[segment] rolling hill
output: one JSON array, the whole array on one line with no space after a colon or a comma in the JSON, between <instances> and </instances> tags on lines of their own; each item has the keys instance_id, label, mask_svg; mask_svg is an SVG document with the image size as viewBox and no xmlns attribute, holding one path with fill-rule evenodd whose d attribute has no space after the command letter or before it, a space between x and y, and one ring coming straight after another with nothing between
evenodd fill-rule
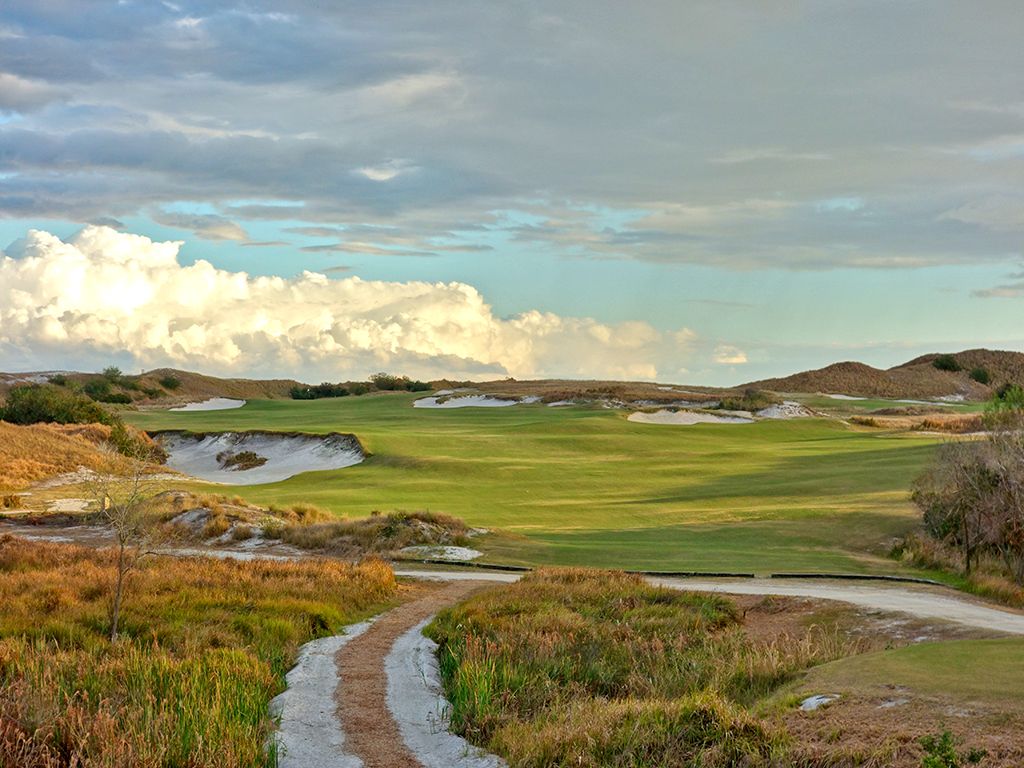
<instances>
[{"instance_id":1,"label":"rolling hill","mask_svg":"<svg viewBox=\"0 0 1024 768\"><path fill-rule=\"evenodd\" d=\"M856 396L890 398L934 398L958 395L970 400L986 400L999 387L1007 383L1024 384L1024 352L973 349L950 354L927 354L888 369L880 369L858 362L840 362L818 369L783 377L750 382L745 387L797 393L838 393Z\"/></svg>"}]
</instances>

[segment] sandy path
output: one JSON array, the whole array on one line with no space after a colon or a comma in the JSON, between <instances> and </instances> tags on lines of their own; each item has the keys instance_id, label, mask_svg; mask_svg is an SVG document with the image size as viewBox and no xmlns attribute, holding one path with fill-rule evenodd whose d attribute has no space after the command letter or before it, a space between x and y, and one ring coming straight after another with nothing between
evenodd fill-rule
<instances>
[{"instance_id":1,"label":"sandy path","mask_svg":"<svg viewBox=\"0 0 1024 768\"><path fill-rule=\"evenodd\" d=\"M424 596L395 608L377 618L366 631L343 646L338 652L336 658L341 680L337 690L338 714L345 737L345 749L357 756L366 768L425 768L406 745L399 727L387 704L388 677L384 662L398 639L441 609L464 598L481 586L481 581L459 580L429 590Z\"/></svg>"},{"instance_id":2,"label":"sandy path","mask_svg":"<svg viewBox=\"0 0 1024 768\"><path fill-rule=\"evenodd\" d=\"M844 602L866 609L906 613L919 618L946 620L986 630L1024 635L1024 613L1000 608L958 595L955 591L934 587L890 584L882 585L868 585L842 580L704 579L649 577L651 583L675 589L753 595L773 595L815 598ZM509 583L519 579L519 574L503 573L409 570L399 569L395 575L415 578L447 581L467 579Z\"/></svg>"}]
</instances>

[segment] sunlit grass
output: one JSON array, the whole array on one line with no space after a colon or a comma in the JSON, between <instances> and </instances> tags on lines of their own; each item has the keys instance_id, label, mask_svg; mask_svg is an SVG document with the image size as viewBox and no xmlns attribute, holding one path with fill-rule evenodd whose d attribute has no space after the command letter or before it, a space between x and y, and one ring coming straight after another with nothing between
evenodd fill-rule
<instances>
[{"instance_id":1,"label":"sunlit grass","mask_svg":"<svg viewBox=\"0 0 1024 768\"><path fill-rule=\"evenodd\" d=\"M266 751L272 724L266 707L283 686L283 678L302 642L331 633L381 607L395 596L396 585L390 568L377 560L355 565L324 561L293 563L150 558L129 579L120 640L113 646L106 641L109 586L115 573L111 554L63 545L33 543L7 536L0 538L0 758L0 765L41 766L260 766L273 764L274 756Z\"/></svg>"},{"instance_id":2,"label":"sunlit grass","mask_svg":"<svg viewBox=\"0 0 1024 768\"><path fill-rule=\"evenodd\" d=\"M427 632L440 643L439 657L454 728L474 742L505 756L513 766L691 766L761 765L787 751L786 735L754 714L753 706L810 666L855 652L859 646L830 632L811 630L801 637L782 636L761 642L747 638L734 605L722 596L688 593L654 587L634 576L577 569L535 572L516 584L488 591L440 614Z\"/></svg>"},{"instance_id":3,"label":"sunlit grass","mask_svg":"<svg viewBox=\"0 0 1024 768\"><path fill-rule=\"evenodd\" d=\"M901 566L886 557L890 542L918 525L919 515L909 500L909 484L930 458L936 438L886 435L824 419L681 427L629 423L624 412L588 407L550 408L540 404L491 409L426 410L411 407L416 395L398 395L313 401L255 401L233 411L135 413L128 416L138 427L204 430L239 429L356 433L371 455L363 464L339 470L307 473L278 483L233 487L231 491L263 506L311 503L350 519L369 515L374 510L425 510L453 515L469 524L513 534L476 542L489 558L505 562L667 570L782 570L899 571Z\"/></svg>"}]
</instances>

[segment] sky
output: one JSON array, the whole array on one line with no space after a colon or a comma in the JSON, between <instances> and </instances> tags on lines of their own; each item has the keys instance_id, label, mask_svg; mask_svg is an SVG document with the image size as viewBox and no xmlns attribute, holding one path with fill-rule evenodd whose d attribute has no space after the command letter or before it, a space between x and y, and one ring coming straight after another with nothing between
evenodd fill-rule
<instances>
[{"instance_id":1,"label":"sky","mask_svg":"<svg viewBox=\"0 0 1024 768\"><path fill-rule=\"evenodd\" d=\"M338 381L384 370L416 376L625 378L712 385L733 384L851 359L888 367L922 353L980 347L1024 350L1024 3L838 0L586 2L344 2L5 0L0 6L0 297L0 370L184 367L215 373Z\"/></svg>"}]
</instances>

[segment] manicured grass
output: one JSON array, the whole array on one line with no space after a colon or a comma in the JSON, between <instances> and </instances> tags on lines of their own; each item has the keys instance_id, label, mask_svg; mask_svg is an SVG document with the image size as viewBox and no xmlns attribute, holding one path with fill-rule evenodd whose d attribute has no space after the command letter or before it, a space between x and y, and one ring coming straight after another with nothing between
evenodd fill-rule
<instances>
[{"instance_id":1,"label":"manicured grass","mask_svg":"<svg viewBox=\"0 0 1024 768\"><path fill-rule=\"evenodd\" d=\"M0 536L0 751L0 766L47 768L62 766L120 768L189 766L193 768L245 768L274 765L274 754L266 749L273 725L266 706L283 687L283 678L302 643L329 634L386 606L398 590L391 569L377 560L356 566L329 560L295 563L149 558L128 579L120 638L112 645L107 639L110 588L115 568L115 553Z\"/></svg>"},{"instance_id":2,"label":"manicured grass","mask_svg":"<svg viewBox=\"0 0 1024 768\"><path fill-rule=\"evenodd\" d=\"M364 516L374 510L423 509L455 515L471 525L499 528L513 535L480 540L490 558L511 562L575 564L666 570L791 570L896 571L902 567L884 557L891 539L915 527L918 517L908 500L908 487L938 442L935 438L862 431L832 420L820 419L680 427L629 423L622 412L586 407L552 408L538 405L491 409L428 410L411 408L415 394L309 401L255 401L240 409L191 413L153 412L129 414L132 423L147 429L182 428L196 430L256 429L354 432L373 455L361 465L336 471L309 473L278 483L230 489L256 504L311 502L345 516Z\"/></svg>"},{"instance_id":3,"label":"manicured grass","mask_svg":"<svg viewBox=\"0 0 1024 768\"><path fill-rule=\"evenodd\" d=\"M821 666L811 671L799 688L804 691L833 691L844 694L876 695L891 696L894 689L904 689L900 695L915 698L919 696L948 696L963 704L989 703L1003 710L1024 711L1024 638L1010 638L993 640L964 640L935 643L924 643L842 659Z\"/></svg>"}]
</instances>

